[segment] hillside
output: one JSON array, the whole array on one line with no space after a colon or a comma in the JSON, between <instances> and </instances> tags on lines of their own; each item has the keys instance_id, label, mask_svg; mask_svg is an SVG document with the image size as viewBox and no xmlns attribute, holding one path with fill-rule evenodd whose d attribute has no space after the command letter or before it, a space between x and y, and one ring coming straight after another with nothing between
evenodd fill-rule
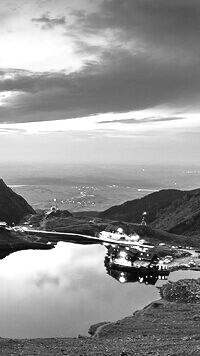
<instances>
[{"instance_id":1,"label":"hillside","mask_svg":"<svg viewBox=\"0 0 200 356\"><path fill-rule=\"evenodd\" d=\"M29 219L24 223L31 225L34 229L43 230L55 231L60 232L70 232L79 234L83 234L91 236L96 236L103 230L114 230L114 227L122 227L126 234L130 234L134 232L138 233L141 237L154 244L157 245L162 242L166 243L168 245L180 245L185 246L187 245L199 248L200 244L199 238L196 236L192 236L189 240L188 237L181 234L170 233L160 229L153 228L149 225L145 226L144 225L127 222L119 220L113 220L97 218L90 220L90 218L84 217L66 216L68 217L56 217L52 216L47 219L44 211L40 210L34 215L29 217ZM60 238L60 235L53 240L57 242ZM86 241L78 240L76 241L81 243ZM42 241L46 241L44 237ZM61 240L63 241L67 239Z\"/></svg>"},{"instance_id":2,"label":"hillside","mask_svg":"<svg viewBox=\"0 0 200 356\"><path fill-rule=\"evenodd\" d=\"M130 222L138 223L141 222L142 213L146 210L147 214L146 222L153 228L164 230L178 234L183 234L189 236L199 235L200 229L200 189L189 191L183 191L171 189L169 190L162 190L158 192L150 194L140 199L129 201L117 206L112 207L99 214L100 218L115 219Z\"/></svg>"},{"instance_id":3,"label":"hillside","mask_svg":"<svg viewBox=\"0 0 200 356\"><path fill-rule=\"evenodd\" d=\"M179 233L187 235L192 235L199 234L200 230L200 189L188 191L180 198L175 200L167 207L160 212L160 213L151 224L152 227L158 228L166 230L170 232Z\"/></svg>"},{"instance_id":4,"label":"hillside","mask_svg":"<svg viewBox=\"0 0 200 356\"><path fill-rule=\"evenodd\" d=\"M7 186L1 178L0 180L0 221L4 221L8 223L8 224L15 223L15 224L19 222L22 218L28 214L34 214L35 212L33 208L26 202L26 200L19 195L12 191L12 189Z\"/></svg>"},{"instance_id":5,"label":"hillside","mask_svg":"<svg viewBox=\"0 0 200 356\"><path fill-rule=\"evenodd\" d=\"M72 214L66 210L62 210L52 211L47 213L42 210L35 212L29 204L20 196L15 193L0 179L0 221L6 221L9 225L13 222L28 225L36 229L49 230L54 230L62 232L70 232L94 236L111 224L123 228L128 235L134 231L149 241L156 245L161 242L172 245L187 245L199 247L200 242L198 237L200 229L200 189L191 191L169 190L163 190L148 195L142 198L127 202L118 206L115 206L105 211L100 213L95 217L96 213L92 212L93 218L88 214ZM143 211L147 211L147 227L140 224Z\"/></svg>"},{"instance_id":6,"label":"hillside","mask_svg":"<svg viewBox=\"0 0 200 356\"><path fill-rule=\"evenodd\" d=\"M172 204L174 201L183 197L185 193L184 191L171 189L167 190L160 190L162 191L152 193L140 199L131 200L124 203L120 205L114 206L100 213L99 217L103 218L107 218L116 220L116 219L125 221L138 223L141 222L142 214L145 210L148 213L147 218L148 223L153 222L159 215L162 209L164 209Z\"/></svg>"}]
</instances>

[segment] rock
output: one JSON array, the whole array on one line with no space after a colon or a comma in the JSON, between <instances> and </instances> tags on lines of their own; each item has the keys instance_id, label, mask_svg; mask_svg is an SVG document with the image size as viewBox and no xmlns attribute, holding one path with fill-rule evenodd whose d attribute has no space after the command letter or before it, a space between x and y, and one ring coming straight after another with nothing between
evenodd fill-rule
<instances>
[{"instance_id":1,"label":"rock","mask_svg":"<svg viewBox=\"0 0 200 356\"><path fill-rule=\"evenodd\" d=\"M198 315L194 315L192 319L195 320L200 320L200 315L196 314Z\"/></svg>"},{"instance_id":2,"label":"rock","mask_svg":"<svg viewBox=\"0 0 200 356\"><path fill-rule=\"evenodd\" d=\"M189 279L191 280L184 279L186 280L180 280L176 282L168 283L164 285L160 288L160 293L162 298L170 302L183 303L200 303L200 279Z\"/></svg>"},{"instance_id":3,"label":"rock","mask_svg":"<svg viewBox=\"0 0 200 356\"><path fill-rule=\"evenodd\" d=\"M151 304L151 308L157 308L155 309L159 308L163 308L163 303L158 301L153 302Z\"/></svg>"},{"instance_id":4,"label":"rock","mask_svg":"<svg viewBox=\"0 0 200 356\"><path fill-rule=\"evenodd\" d=\"M184 336L186 337L182 337L183 342L184 341L186 341L190 340L190 337Z\"/></svg>"},{"instance_id":5,"label":"rock","mask_svg":"<svg viewBox=\"0 0 200 356\"><path fill-rule=\"evenodd\" d=\"M94 336L98 328L108 323L109 322L102 322L95 324L91 325L88 331L88 333L92 336Z\"/></svg>"}]
</instances>

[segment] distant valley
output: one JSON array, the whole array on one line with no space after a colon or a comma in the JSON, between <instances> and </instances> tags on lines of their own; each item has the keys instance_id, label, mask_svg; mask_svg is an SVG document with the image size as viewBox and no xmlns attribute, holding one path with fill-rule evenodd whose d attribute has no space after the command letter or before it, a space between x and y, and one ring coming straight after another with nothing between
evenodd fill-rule
<instances>
[{"instance_id":1,"label":"distant valley","mask_svg":"<svg viewBox=\"0 0 200 356\"><path fill-rule=\"evenodd\" d=\"M72 232L86 234L93 236L105 228L110 224L122 226L127 233L135 231L143 237L149 237L153 243L163 242L173 244L179 244L196 246L200 246L200 241L199 237L200 229L200 212L199 208L200 198L200 189L189 191L184 191L172 189L163 190L149 194L139 199L135 199L112 207L101 212L96 211L92 211L72 213L65 209L61 210L58 209L61 213L52 214L47 218L45 211L41 209L34 211L32 207L21 197L15 193L1 180L0 189L0 198L1 202L0 209L0 220L5 220L9 225L13 222L17 224L25 223L30 225L37 229L52 230L67 232ZM147 212L146 220L147 226L140 225L143 211Z\"/></svg>"}]
</instances>

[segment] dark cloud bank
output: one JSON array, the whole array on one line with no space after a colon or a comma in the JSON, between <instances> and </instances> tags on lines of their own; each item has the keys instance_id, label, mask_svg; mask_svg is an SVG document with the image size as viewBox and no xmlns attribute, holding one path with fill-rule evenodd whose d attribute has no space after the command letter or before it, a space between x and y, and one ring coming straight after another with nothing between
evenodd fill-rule
<instances>
[{"instance_id":1,"label":"dark cloud bank","mask_svg":"<svg viewBox=\"0 0 200 356\"><path fill-rule=\"evenodd\" d=\"M200 2L192 0L112 0L103 2L99 12L88 15L83 12L75 12L76 20L73 25L76 32L87 35L93 33L104 35L108 31L112 32L113 40L109 49L103 50L98 62L88 62L81 71L72 74L58 73L35 73L23 71L14 71L13 79L6 79L2 76L0 87L1 91L13 91L23 93L17 100L12 100L10 106L0 107L1 122L49 120L49 112L55 112L52 118L56 119L63 118L77 117L108 112L124 112L142 109L164 104L175 108L177 102L189 107L199 98L200 88L200 44L199 40L200 28ZM61 24L67 30L65 17L53 18L45 16L32 20L49 29Z\"/></svg>"}]
</instances>

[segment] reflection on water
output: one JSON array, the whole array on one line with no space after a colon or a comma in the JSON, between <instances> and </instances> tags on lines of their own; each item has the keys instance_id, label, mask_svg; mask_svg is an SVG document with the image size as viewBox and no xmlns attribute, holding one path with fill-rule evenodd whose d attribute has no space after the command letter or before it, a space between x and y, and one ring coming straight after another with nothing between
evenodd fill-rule
<instances>
[{"instance_id":1,"label":"reflection on water","mask_svg":"<svg viewBox=\"0 0 200 356\"><path fill-rule=\"evenodd\" d=\"M80 333L86 335L90 325L102 321L113 321L131 314L136 310L143 307L159 297L158 290L152 285L141 284L137 282L122 284L107 274L104 265L104 260L106 251L105 247L98 245L87 246L67 243L59 243L55 249L47 251L21 251L13 254L0 261L0 283L1 287L0 298L0 337L35 337L76 336Z\"/></svg>"},{"instance_id":2,"label":"reflection on water","mask_svg":"<svg viewBox=\"0 0 200 356\"><path fill-rule=\"evenodd\" d=\"M140 251L132 247L124 247L119 245L115 246L109 245L107 247L107 253L105 257L104 263L106 268L107 274L111 276L117 280L121 283L133 282L137 282L147 284L155 285L158 280L166 280L169 275L169 271L163 266L159 265L159 260L158 256L150 251L144 252L144 248Z\"/></svg>"},{"instance_id":3,"label":"reflection on water","mask_svg":"<svg viewBox=\"0 0 200 356\"><path fill-rule=\"evenodd\" d=\"M162 280L163 281L168 279L169 272L165 273L159 272L161 273L151 272L150 271L144 272L130 272L119 270L115 268L112 268L106 267L108 275L109 275L114 278L121 283L126 283L130 282L134 283L137 282L146 284L155 285L158 280Z\"/></svg>"}]
</instances>

